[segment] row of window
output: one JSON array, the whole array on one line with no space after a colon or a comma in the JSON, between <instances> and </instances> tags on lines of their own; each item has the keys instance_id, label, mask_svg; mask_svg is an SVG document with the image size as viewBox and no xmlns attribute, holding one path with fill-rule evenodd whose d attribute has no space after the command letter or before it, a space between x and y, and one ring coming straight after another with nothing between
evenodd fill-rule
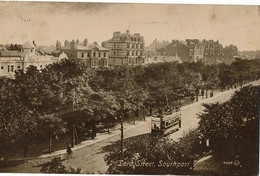
<instances>
[{"instance_id":1,"label":"row of window","mask_svg":"<svg viewBox=\"0 0 260 176\"><path fill-rule=\"evenodd\" d=\"M15 69L14 65L8 65L7 67L7 71L10 72L14 72L15 70ZM18 70L22 68L21 67L19 64L17 67ZM1 70L4 70L4 66L1 66ZM42 65L38 66L41 68L42 68Z\"/></svg>"},{"instance_id":2,"label":"row of window","mask_svg":"<svg viewBox=\"0 0 260 176\"><path fill-rule=\"evenodd\" d=\"M14 65L8 65L7 71L10 72L14 72L15 70ZM4 66L1 66L1 70L4 70ZM20 66L17 66L17 69L20 69Z\"/></svg>"},{"instance_id":3,"label":"row of window","mask_svg":"<svg viewBox=\"0 0 260 176\"><path fill-rule=\"evenodd\" d=\"M102 61L97 61L93 60L92 62L91 60L91 67L100 66L107 66L107 61L106 60Z\"/></svg>"},{"instance_id":4,"label":"row of window","mask_svg":"<svg viewBox=\"0 0 260 176\"><path fill-rule=\"evenodd\" d=\"M127 48L135 48L140 49L141 48L142 50L144 45L142 44L134 44L128 43L127 46Z\"/></svg>"},{"instance_id":5,"label":"row of window","mask_svg":"<svg viewBox=\"0 0 260 176\"><path fill-rule=\"evenodd\" d=\"M113 49L114 48L127 48L125 47L130 48L143 49L144 47L144 45L142 44L137 43L139 44L137 44L127 43L127 47L125 43L114 43Z\"/></svg>"},{"instance_id":6,"label":"row of window","mask_svg":"<svg viewBox=\"0 0 260 176\"><path fill-rule=\"evenodd\" d=\"M94 52L93 55L93 57L102 57L102 53L100 52ZM82 52L81 55L82 58L84 58L87 53L87 57L90 57L91 53L90 52L84 53L86 52ZM106 57L106 53L104 51L103 56L104 57Z\"/></svg>"},{"instance_id":7,"label":"row of window","mask_svg":"<svg viewBox=\"0 0 260 176\"><path fill-rule=\"evenodd\" d=\"M139 51L127 51L127 56L142 56L143 54L142 50L141 52Z\"/></svg>"}]
</instances>

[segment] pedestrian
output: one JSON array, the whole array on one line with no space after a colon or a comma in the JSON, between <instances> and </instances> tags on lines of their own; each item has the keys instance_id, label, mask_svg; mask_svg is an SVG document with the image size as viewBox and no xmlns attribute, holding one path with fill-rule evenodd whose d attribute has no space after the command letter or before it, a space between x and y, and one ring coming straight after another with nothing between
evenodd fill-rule
<instances>
[{"instance_id":1,"label":"pedestrian","mask_svg":"<svg viewBox=\"0 0 260 176\"><path fill-rule=\"evenodd\" d=\"M93 125L92 132L92 138L93 140L95 136L96 138L96 127L97 126Z\"/></svg>"},{"instance_id":2,"label":"pedestrian","mask_svg":"<svg viewBox=\"0 0 260 176\"><path fill-rule=\"evenodd\" d=\"M72 152L71 146L69 145L68 144L67 148L66 152L67 150L67 155L70 156L71 156Z\"/></svg>"},{"instance_id":3,"label":"pedestrian","mask_svg":"<svg viewBox=\"0 0 260 176\"><path fill-rule=\"evenodd\" d=\"M204 99L204 90L201 90L202 99Z\"/></svg>"},{"instance_id":4,"label":"pedestrian","mask_svg":"<svg viewBox=\"0 0 260 176\"><path fill-rule=\"evenodd\" d=\"M152 115L152 109L149 105L149 113L151 117Z\"/></svg>"}]
</instances>

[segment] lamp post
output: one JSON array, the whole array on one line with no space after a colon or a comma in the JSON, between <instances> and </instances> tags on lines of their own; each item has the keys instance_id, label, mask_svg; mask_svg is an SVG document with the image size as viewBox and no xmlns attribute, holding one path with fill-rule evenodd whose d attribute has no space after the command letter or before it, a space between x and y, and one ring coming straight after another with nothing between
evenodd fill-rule
<instances>
[{"instance_id":1,"label":"lamp post","mask_svg":"<svg viewBox=\"0 0 260 176\"><path fill-rule=\"evenodd\" d=\"M120 113L120 117L121 129L121 140L120 144L121 150L122 158L124 158L123 146L123 142L124 138L123 133L124 132L123 129L123 122L122 115L124 114Z\"/></svg>"}]
</instances>

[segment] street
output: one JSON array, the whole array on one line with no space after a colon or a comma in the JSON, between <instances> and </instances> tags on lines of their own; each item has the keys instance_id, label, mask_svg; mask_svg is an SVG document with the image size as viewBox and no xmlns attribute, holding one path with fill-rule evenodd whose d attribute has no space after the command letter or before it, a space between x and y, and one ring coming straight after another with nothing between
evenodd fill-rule
<instances>
[{"instance_id":1,"label":"street","mask_svg":"<svg viewBox=\"0 0 260 176\"><path fill-rule=\"evenodd\" d=\"M75 169L80 167L82 173L105 173L108 167L107 167L103 157L104 157L106 153L102 151L102 147L109 145L114 142L121 139L119 134L113 136L80 149L74 151L74 157L68 160L63 161L63 164L67 167L71 167ZM222 102L227 100L231 97L235 90L233 88L232 90L221 92L210 98L201 100L192 104L182 107L181 111L182 117L182 128L178 131L168 136L172 139L176 140L181 137L184 133L189 131L189 129L196 128L198 125L199 119L197 118L197 114L202 112L203 108L202 103L209 103ZM41 167L39 165L46 162L50 160L50 158L43 158L41 159L36 159L30 160L22 164L12 167L0 169L0 172L6 172L33 173L40 172ZM143 134L150 133L151 129L150 124L150 118L148 117L145 122L141 125L136 125L136 127L128 130L124 132L124 138L126 138ZM259 81L255 82L254 81L254 85L259 84ZM140 121L136 124L141 123Z\"/></svg>"}]
</instances>

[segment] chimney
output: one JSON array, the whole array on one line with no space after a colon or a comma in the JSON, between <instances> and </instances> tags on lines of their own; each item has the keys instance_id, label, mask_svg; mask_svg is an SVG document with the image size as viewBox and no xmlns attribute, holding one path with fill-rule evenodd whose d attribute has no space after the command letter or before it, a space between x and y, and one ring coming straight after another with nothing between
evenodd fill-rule
<instances>
[{"instance_id":1,"label":"chimney","mask_svg":"<svg viewBox=\"0 0 260 176\"><path fill-rule=\"evenodd\" d=\"M69 44L68 40L65 40L64 45L66 48Z\"/></svg>"},{"instance_id":2,"label":"chimney","mask_svg":"<svg viewBox=\"0 0 260 176\"><path fill-rule=\"evenodd\" d=\"M117 32L119 31L113 33L113 37L119 37L121 33L122 32Z\"/></svg>"},{"instance_id":3,"label":"chimney","mask_svg":"<svg viewBox=\"0 0 260 176\"><path fill-rule=\"evenodd\" d=\"M56 49L59 50L61 49L61 44L57 39L56 45Z\"/></svg>"},{"instance_id":4,"label":"chimney","mask_svg":"<svg viewBox=\"0 0 260 176\"><path fill-rule=\"evenodd\" d=\"M84 46L87 46L88 44L88 39L84 39Z\"/></svg>"},{"instance_id":5,"label":"chimney","mask_svg":"<svg viewBox=\"0 0 260 176\"><path fill-rule=\"evenodd\" d=\"M191 42L191 40L190 39L186 39L187 45L189 46Z\"/></svg>"},{"instance_id":6,"label":"chimney","mask_svg":"<svg viewBox=\"0 0 260 176\"><path fill-rule=\"evenodd\" d=\"M75 49L75 40L72 40L71 45L71 49Z\"/></svg>"}]
</instances>

